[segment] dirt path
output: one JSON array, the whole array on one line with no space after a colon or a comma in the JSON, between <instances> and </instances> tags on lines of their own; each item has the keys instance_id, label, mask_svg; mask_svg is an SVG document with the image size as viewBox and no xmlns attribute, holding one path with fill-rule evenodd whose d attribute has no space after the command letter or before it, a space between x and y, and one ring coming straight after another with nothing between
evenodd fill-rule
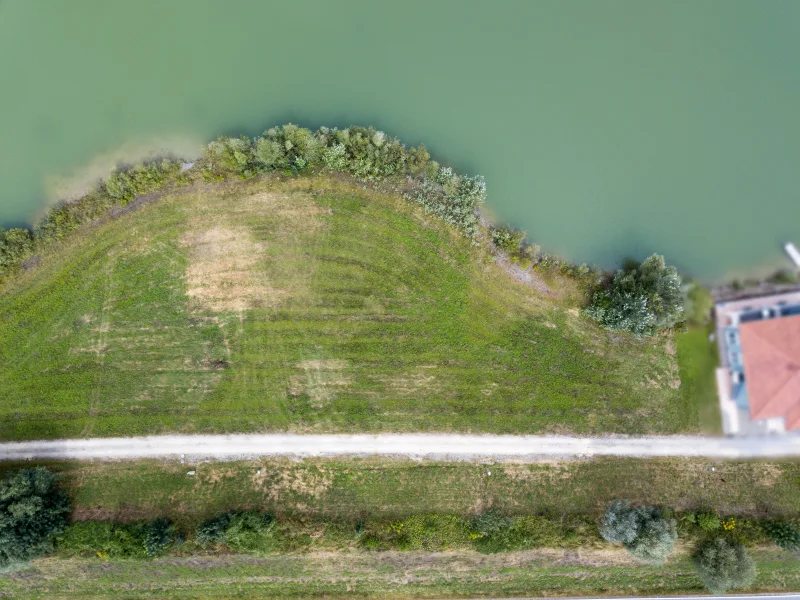
<instances>
[{"instance_id":1,"label":"dirt path","mask_svg":"<svg viewBox=\"0 0 800 600\"><path fill-rule=\"evenodd\" d=\"M237 434L233 435L172 435L130 438L103 438L0 443L0 461L19 461L33 459L88 459L115 460L162 457L171 457L228 459L267 456L312 457L319 456L382 456L453 461L533 461L552 458L585 458L598 455L642 457L678 456L741 459L748 458L800 457L800 435L736 438L688 436L612 437L522 436L447 434L390 434L368 435L323 434L319 435L289 434Z\"/></svg>"}]
</instances>

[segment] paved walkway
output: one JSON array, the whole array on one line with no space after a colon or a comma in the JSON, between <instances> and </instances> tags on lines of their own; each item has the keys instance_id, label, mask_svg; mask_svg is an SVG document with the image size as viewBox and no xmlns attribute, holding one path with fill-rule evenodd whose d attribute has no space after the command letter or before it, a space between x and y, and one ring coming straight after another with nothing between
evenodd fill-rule
<instances>
[{"instance_id":1,"label":"paved walkway","mask_svg":"<svg viewBox=\"0 0 800 600\"><path fill-rule=\"evenodd\" d=\"M545 458L582 458L596 456L664 457L759 458L800 457L800 435L735 438L688 436L612 437L524 436L442 434L387 434L369 435L237 434L233 435L174 435L128 438L104 438L0 443L0 461L18 461L32 459L90 459L113 460L166 457L206 458L225 459L265 456L311 457L318 456L376 456L422 458L441 460L535 460Z\"/></svg>"}]
</instances>

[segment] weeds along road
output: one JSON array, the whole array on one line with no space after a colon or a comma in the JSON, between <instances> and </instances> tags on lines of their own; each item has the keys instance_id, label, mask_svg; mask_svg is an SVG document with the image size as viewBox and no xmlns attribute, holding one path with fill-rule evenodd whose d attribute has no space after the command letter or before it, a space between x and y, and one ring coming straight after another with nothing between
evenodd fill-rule
<instances>
[{"instance_id":1,"label":"weeds along road","mask_svg":"<svg viewBox=\"0 0 800 600\"><path fill-rule=\"evenodd\" d=\"M271 456L310 457L376 456L453 461L508 460L514 461L553 458L585 458L595 456L664 457L701 457L730 459L800 457L800 435L749 437L656 436L638 437L617 436L595 437L440 434L314 434L236 434L232 435L171 435L123 438L103 438L10 442L0 443L0 461L20 461L38 459L75 460L86 459L117 460L169 457L228 459Z\"/></svg>"}]
</instances>

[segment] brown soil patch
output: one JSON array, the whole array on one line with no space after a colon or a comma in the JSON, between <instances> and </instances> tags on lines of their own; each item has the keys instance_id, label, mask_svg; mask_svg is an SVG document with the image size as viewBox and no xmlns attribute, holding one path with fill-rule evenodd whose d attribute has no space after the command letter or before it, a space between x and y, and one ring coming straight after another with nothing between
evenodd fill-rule
<instances>
[{"instance_id":1,"label":"brown soil patch","mask_svg":"<svg viewBox=\"0 0 800 600\"><path fill-rule=\"evenodd\" d=\"M404 396L435 393L441 390L441 386L432 370L437 367L434 365L423 365L418 367L412 372L400 375L391 376L385 375L376 375L373 379L383 384L399 395Z\"/></svg>"},{"instance_id":2,"label":"brown soil patch","mask_svg":"<svg viewBox=\"0 0 800 600\"><path fill-rule=\"evenodd\" d=\"M303 373L291 377L289 384L289 393L294 396L305 394L309 396L312 406L319 408L326 404L335 397L338 391L352 384L352 375L346 372L349 366L348 361L336 359L314 359L299 362L296 366L302 369Z\"/></svg>"},{"instance_id":3,"label":"brown soil patch","mask_svg":"<svg viewBox=\"0 0 800 600\"><path fill-rule=\"evenodd\" d=\"M258 273L255 267L264 248L252 240L246 228L218 225L204 231L191 233L183 241L192 248L190 263L186 273L187 295L205 308L219 312L235 312L258 306L270 307L277 305L285 291L274 289L262 273Z\"/></svg>"},{"instance_id":4,"label":"brown soil patch","mask_svg":"<svg viewBox=\"0 0 800 600\"><path fill-rule=\"evenodd\" d=\"M319 499L325 495L333 483L333 475L327 471L314 469L300 469L280 470L278 478L272 477L266 468L262 468L260 473L256 472L252 477L253 484L257 487L269 486L268 494L271 499L283 504L291 504L297 497Z\"/></svg>"}]
</instances>

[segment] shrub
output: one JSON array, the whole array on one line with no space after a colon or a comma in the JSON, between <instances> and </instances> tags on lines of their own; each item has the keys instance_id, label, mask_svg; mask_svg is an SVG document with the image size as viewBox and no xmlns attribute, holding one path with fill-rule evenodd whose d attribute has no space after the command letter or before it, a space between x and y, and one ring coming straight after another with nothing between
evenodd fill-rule
<instances>
[{"instance_id":1,"label":"shrub","mask_svg":"<svg viewBox=\"0 0 800 600\"><path fill-rule=\"evenodd\" d=\"M677 525L674 519L667 516L663 510L653 507L631 507L627 501L618 501L608 506L600 525L600 532L603 538L610 542L622 544L634 557L650 564L662 564L673 550L677 537Z\"/></svg>"},{"instance_id":2,"label":"shrub","mask_svg":"<svg viewBox=\"0 0 800 600\"><path fill-rule=\"evenodd\" d=\"M703 531L712 532L721 528L721 521L719 515L715 512L703 510L705 511L699 511L696 515L696 523Z\"/></svg>"},{"instance_id":3,"label":"shrub","mask_svg":"<svg viewBox=\"0 0 800 600\"><path fill-rule=\"evenodd\" d=\"M486 185L484 180L481 176L472 177L455 175L450 168L440 168L434 182L426 180L408 198L415 201L423 207L425 212L435 214L446 222L460 229L467 235L473 238L477 236L479 223L476 211L485 202L486 194Z\"/></svg>"},{"instance_id":4,"label":"shrub","mask_svg":"<svg viewBox=\"0 0 800 600\"><path fill-rule=\"evenodd\" d=\"M798 282L798 272L794 269L779 269L767 278L767 282L774 284L794 284Z\"/></svg>"},{"instance_id":5,"label":"shrub","mask_svg":"<svg viewBox=\"0 0 800 600\"><path fill-rule=\"evenodd\" d=\"M784 521L769 521L763 524L764 531L777 546L785 550L794 552L800 550L800 527L793 523Z\"/></svg>"},{"instance_id":6,"label":"shrub","mask_svg":"<svg viewBox=\"0 0 800 600\"><path fill-rule=\"evenodd\" d=\"M629 263L615 273L611 281L602 289L595 291L591 305L583 312L604 327L611 330L626 330L636 335L653 335L660 329L674 326L683 314L683 300L681 288L681 280L675 268L666 266L663 256L653 255L640 264Z\"/></svg>"},{"instance_id":7,"label":"shrub","mask_svg":"<svg viewBox=\"0 0 800 600\"><path fill-rule=\"evenodd\" d=\"M108 552L109 541L113 538L112 530L114 526L112 522L91 521L77 521L69 524L56 538L56 546L59 553L69 556L94 555L100 552Z\"/></svg>"},{"instance_id":8,"label":"shrub","mask_svg":"<svg viewBox=\"0 0 800 600\"><path fill-rule=\"evenodd\" d=\"M34 246L34 239L31 231L23 228L13 228L6 231L0 230L0 271L15 266L32 254Z\"/></svg>"},{"instance_id":9,"label":"shrub","mask_svg":"<svg viewBox=\"0 0 800 600\"><path fill-rule=\"evenodd\" d=\"M197 528L195 536L197 541L202 545L221 544L225 542L225 532L232 519L237 513L233 511L221 513L210 519L203 521Z\"/></svg>"},{"instance_id":10,"label":"shrub","mask_svg":"<svg viewBox=\"0 0 800 600\"><path fill-rule=\"evenodd\" d=\"M203 522L196 531L196 539L201 545L218 544L224 544L233 550L245 552L265 552L275 549L278 540L274 528L274 518L271 514L252 511L230 511Z\"/></svg>"},{"instance_id":11,"label":"shrub","mask_svg":"<svg viewBox=\"0 0 800 600\"><path fill-rule=\"evenodd\" d=\"M685 301L684 313L687 322L692 325L699 326L705 325L709 322L714 304L713 296L709 290L696 282L692 282L688 288Z\"/></svg>"},{"instance_id":12,"label":"shrub","mask_svg":"<svg viewBox=\"0 0 800 600\"><path fill-rule=\"evenodd\" d=\"M323 148L311 130L289 123L282 126L272 128L264 132L264 136L256 141L256 155L260 163L268 168L282 168L289 167L299 171L320 161Z\"/></svg>"},{"instance_id":13,"label":"shrub","mask_svg":"<svg viewBox=\"0 0 800 600\"><path fill-rule=\"evenodd\" d=\"M347 166L347 154L344 144L338 143L324 150L322 160L325 167L333 171L345 171Z\"/></svg>"},{"instance_id":14,"label":"shrub","mask_svg":"<svg viewBox=\"0 0 800 600\"><path fill-rule=\"evenodd\" d=\"M222 136L205 147L204 158L206 163L210 169L210 174L219 175L235 174L244 179L254 176L258 173L258 164L255 157L251 140L245 136L234 138Z\"/></svg>"},{"instance_id":15,"label":"shrub","mask_svg":"<svg viewBox=\"0 0 800 600\"><path fill-rule=\"evenodd\" d=\"M82 521L71 523L56 539L57 548L60 553L70 556L90 556L97 555L113 558L142 558L162 555L176 539L174 526L167 518L159 518L147 523L136 523L128 524L100 521Z\"/></svg>"},{"instance_id":16,"label":"shrub","mask_svg":"<svg viewBox=\"0 0 800 600\"><path fill-rule=\"evenodd\" d=\"M516 230L510 227L492 227L490 234L492 241L496 248L510 256L518 255L526 235L523 231Z\"/></svg>"},{"instance_id":17,"label":"shrub","mask_svg":"<svg viewBox=\"0 0 800 600\"><path fill-rule=\"evenodd\" d=\"M707 541L699 546L693 558L699 576L710 592L717 594L724 593L730 589L748 586L754 581L756 574L755 565L743 545L728 540L720 536Z\"/></svg>"},{"instance_id":18,"label":"shrub","mask_svg":"<svg viewBox=\"0 0 800 600\"><path fill-rule=\"evenodd\" d=\"M597 541L594 524L578 517L570 517L555 519L545 516L534 515L528 516L507 517L491 509L471 521L470 526L471 539L476 550L485 553L505 552L540 547L573 547Z\"/></svg>"},{"instance_id":19,"label":"shrub","mask_svg":"<svg viewBox=\"0 0 800 600\"><path fill-rule=\"evenodd\" d=\"M234 514L224 532L224 544L234 551L256 553L274 551L277 547L277 540L274 529L274 518L269 514L249 511Z\"/></svg>"},{"instance_id":20,"label":"shrub","mask_svg":"<svg viewBox=\"0 0 800 600\"><path fill-rule=\"evenodd\" d=\"M430 159L430 155L425 146L421 144L420 146L412 148L408 151L407 160L407 164L409 172L414 175L424 174L427 170Z\"/></svg>"},{"instance_id":21,"label":"shrub","mask_svg":"<svg viewBox=\"0 0 800 600\"><path fill-rule=\"evenodd\" d=\"M150 556L157 556L163 554L167 549L175 540L175 527L169 519L165 518L158 518L148 523L145 529L144 542L144 546L146 553Z\"/></svg>"},{"instance_id":22,"label":"shrub","mask_svg":"<svg viewBox=\"0 0 800 600\"><path fill-rule=\"evenodd\" d=\"M348 170L359 179L366 180L405 172L407 157L406 149L397 138L387 136L384 132L371 128L354 126L343 130L336 129L332 130L322 129L317 133L317 139L328 146L343 145L346 151Z\"/></svg>"},{"instance_id":23,"label":"shrub","mask_svg":"<svg viewBox=\"0 0 800 600\"><path fill-rule=\"evenodd\" d=\"M105 188L109 196L123 204L131 200L138 195L148 193L160 188L170 177L175 175L180 169L180 163L167 159L145 163L127 167L118 167L110 174L105 183Z\"/></svg>"},{"instance_id":24,"label":"shrub","mask_svg":"<svg viewBox=\"0 0 800 600\"><path fill-rule=\"evenodd\" d=\"M69 508L69 498L55 485L55 476L48 470L42 467L11 472L0 484L0 568L31 559L44 553L51 549L53 537L64 529Z\"/></svg>"},{"instance_id":25,"label":"shrub","mask_svg":"<svg viewBox=\"0 0 800 600\"><path fill-rule=\"evenodd\" d=\"M504 515L496 509L489 509L473 519L470 525L471 531L475 534L485 537L493 535L510 528L514 522L513 518Z\"/></svg>"},{"instance_id":26,"label":"shrub","mask_svg":"<svg viewBox=\"0 0 800 600\"><path fill-rule=\"evenodd\" d=\"M276 140L262 137L257 139L255 145L255 158L258 163L267 170L284 168L288 166L288 160L286 156L284 147Z\"/></svg>"}]
</instances>

